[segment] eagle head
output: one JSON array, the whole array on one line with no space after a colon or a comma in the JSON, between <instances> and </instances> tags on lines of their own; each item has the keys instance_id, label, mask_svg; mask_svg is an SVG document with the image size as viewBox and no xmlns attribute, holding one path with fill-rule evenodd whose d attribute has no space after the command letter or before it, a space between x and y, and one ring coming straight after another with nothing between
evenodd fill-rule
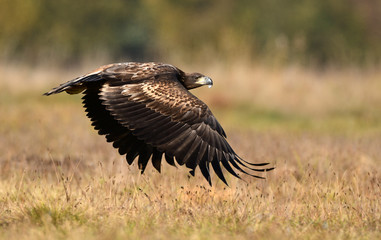
<instances>
[{"instance_id":1,"label":"eagle head","mask_svg":"<svg viewBox=\"0 0 381 240\"><path fill-rule=\"evenodd\" d=\"M184 86L188 89L192 89L200 87L204 85L208 85L210 88L213 84L213 83L212 79L199 73L192 73L190 74L185 74L185 75L182 79Z\"/></svg>"}]
</instances>

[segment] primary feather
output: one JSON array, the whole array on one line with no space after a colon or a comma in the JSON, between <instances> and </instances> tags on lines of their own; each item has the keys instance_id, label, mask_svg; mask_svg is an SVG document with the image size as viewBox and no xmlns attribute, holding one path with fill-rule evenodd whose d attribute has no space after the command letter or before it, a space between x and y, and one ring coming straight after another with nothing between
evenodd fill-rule
<instances>
[{"instance_id":1,"label":"primary feather","mask_svg":"<svg viewBox=\"0 0 381 240\"><path fill-rule=\"evenodd\" d=\"M170 165L175 165L175 160L180 165L184 164L191 169L190 173L193 175L198 165L202 173L211 185L210 164L218 177L227 185L221 166L222 165L231 175L240 178L236 171L258 178L263 177L247 172L247 170L263 172L272 170L274 168L259 168L267 165L267 163L254 164L246 162L237 155L227 142L225 132L205 103L200 100L187 90L206 85L212 85L211 79L199 73L188 74L169 64L153 63L141 63L129 62L103 66L83 76L65 83L44 94L49 95L65 91L70 94L84 93L83 102L87 115L91 120L94 127L100 135L106 135L107 142L111 142L121 155L126 155L126 160L130 164L138 157L138 166L143 174L150 158L154 167L160 172L161 168L161 161L163 156Z\"/></svg>"}]
</instances>

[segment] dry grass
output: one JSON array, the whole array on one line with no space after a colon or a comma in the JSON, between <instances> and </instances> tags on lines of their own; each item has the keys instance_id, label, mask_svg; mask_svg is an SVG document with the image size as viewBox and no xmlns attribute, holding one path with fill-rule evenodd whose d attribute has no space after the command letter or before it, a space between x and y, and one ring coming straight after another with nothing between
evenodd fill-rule
<instances>
[{"instance_id":1,"label":"dry grass","mask_svg":"<svg viewBox=\"0 0 381 240\"><path fill-rule=\"evenodd\" d=\"M186 168L177 169L165 164L161 176L150 165L144 175L140 175L136 165L128 166L110 145L93 131L82 109L79 97L63 95L42 98L41 93L58 83L73 78L80 70L65 73L54 70L17 68L13 66L2 66L0 84L0 203L0 239L169 239L217 239L224 238L247 239L278 239L282 238L301 239L380 239L381 218L381 120L381 83L380 72L328 71L322 73L294 68L271 70L264 68L244 68L236 70L218 67L200 70L214 78L215 88L197 90L196 94L209 103L228 133L229 140L238 153L250 161L267 161L275 164L277 169L267 175L267 180L260 181L245 177L245 181L229 178L230 187L226 187L214 176L212 188L196 171L196 178L189 178Z\"/></svg>"}]
</instances>

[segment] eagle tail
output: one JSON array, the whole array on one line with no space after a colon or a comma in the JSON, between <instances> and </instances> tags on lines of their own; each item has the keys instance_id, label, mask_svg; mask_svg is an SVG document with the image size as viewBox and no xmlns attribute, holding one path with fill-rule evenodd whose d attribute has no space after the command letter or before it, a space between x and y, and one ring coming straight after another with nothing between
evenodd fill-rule
<instances>
[{"instance_id":1,"label":"eagle tail","mask_svg":"<svg viewBox=\"0 0 381 240\"><path fill-rule=\"evenodd\" d=\"M76 78L72 80L62 84L59 86L54 88L50 91L43 94L43 95L48 96L52 94L56 94L65 91L69 94L76 94L80 93L84 90L86 89L86 85L84 85L84 83L98 81L102 79L101 76L97 73L92 73L90 74Z\"/></svg>"}]
</instances>

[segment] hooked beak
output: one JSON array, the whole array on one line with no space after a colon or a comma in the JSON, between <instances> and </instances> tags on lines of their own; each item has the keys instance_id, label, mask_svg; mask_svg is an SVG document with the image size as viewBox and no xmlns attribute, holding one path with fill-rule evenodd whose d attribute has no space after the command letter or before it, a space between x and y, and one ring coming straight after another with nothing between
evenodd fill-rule
<instances>
[{"instance_id":1,"label":"hooked beak","mask_svg":"<svg viewBox=\"0 0 381 240\"><path fill-rule=\"evenodd\" d=\"M203 76L203 77L198 78L196 82L197 84L202 85L207 85L209 88L213 86L213 82L212 79L208 78L210 77Z\"/></svg>"}]
</instances>

